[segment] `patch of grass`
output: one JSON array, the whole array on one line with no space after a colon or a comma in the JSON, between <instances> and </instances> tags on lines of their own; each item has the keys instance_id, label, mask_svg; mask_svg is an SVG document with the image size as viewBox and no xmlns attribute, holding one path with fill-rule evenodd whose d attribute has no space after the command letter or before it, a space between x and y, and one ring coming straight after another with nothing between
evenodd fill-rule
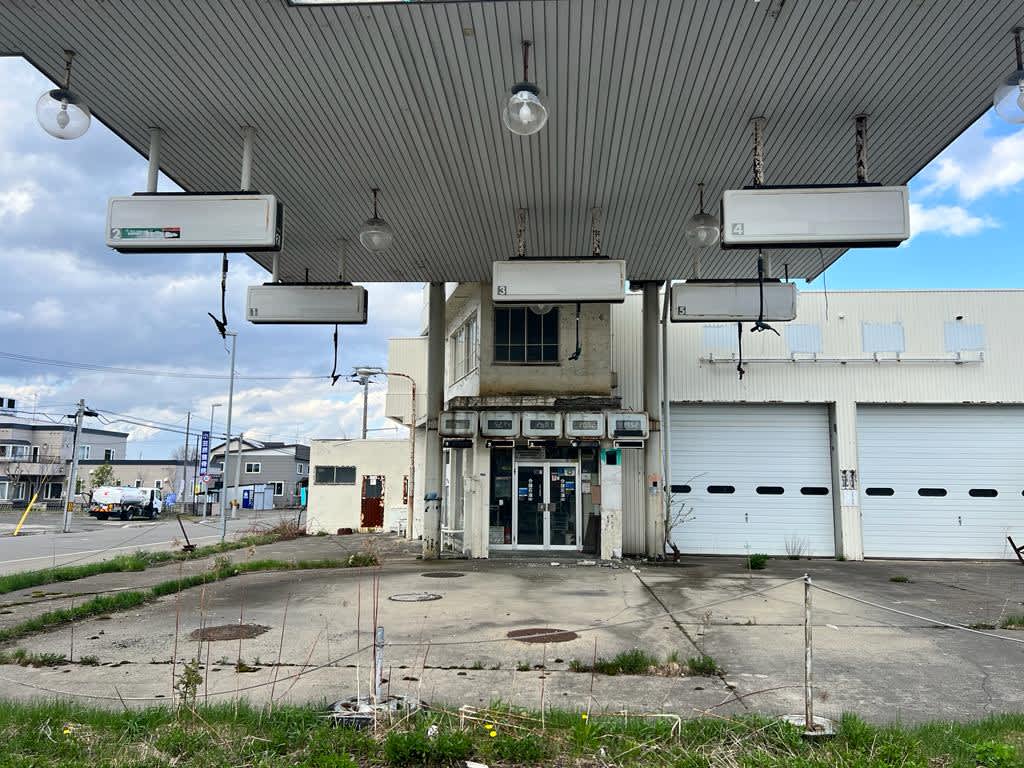
<instances>
[{"instance_id":1,"label":"patch of grass","mask_svg":"<svg viewBox=\"0 0 1024 768\"><path fill-rule=\"evenodd\" d=\"M982 631L991 630L997 629L996 628L995 624L987 622L975 622L966 626L970 629Z\"/></svg>"},{"instance_id":2,"label":"patch of grass","mask_svg":"<svg viewBox=\"0 0 1024 768\"><path fill-rule=\"evenodd\" d=\"M889 577L889 582L896 583L913 583L909 577L902 575L894 575Z\"/></svg>"},{"instance_id":3,"label":"patch of grass","mask_svg":"<svg viewBox=\"0 0 1024 768\"><path fill-rule=\"evenodd\" d=\"M519 672L528 672L531 670L531 666L525 662L519 661L516 665L516 670Z\"/></svg>"},{"instance_id":4,"label":"patch of grass","mask_svg":"<svg viewBox=\"0 0 1024 768\"><path fill-rule=\"evenodd\" d=\"M0 767L87 768L110 765L137 768L207 768L220 765L257 766L264 768L354 768L358 766L459 766L470 760L494 766L592 766L706 768L710 765L782 768L928 768L1009 768L1021 765L1020 741L1024 728L1024 715L1003 715L969 723L938 722L911 728L870 725L852 715L843 715L834 738L812 742L801 738L799 729L776 720L754 716L720 717L686 720L679 724L666 719L548 710L543 731L538 713L496 705L463 722L458 713L435 710L400 716L376 729L356 730L332 725L318 708L275 705L273 711L230 701L213 707L197 706L195 715L168 707L138 710L88 708L62 701L22 703L0 701L0 722L4 722L4 748L0 756Z\"/></svg>"},{"instance_id":5,"label":"patch of grass","mask_svg":"<svg viewBox=\"0 0 1024 768\"><path fill-rule=\"evenodd\" d=\"M757 553L747 556L747 562L748 568L751 570L763 570L766 566L769 560L771 559L769 555L762 553Z\"/></svg>"},{"instance_id":6,"label":"patch of grass","mask_svg":"<svg viewBox=\"0 0 1024 768\"><path fill-rule=\"evenodd\" d=\"M144 590L133 590L98 596L72 607L49 611L6 628L0 629L0 642L15 640L75 621L131 609L183 590L250 572L357 567L350 564L352 560L319 560L287 561L271 559L234 563L225 557L216 560L213 568L205 572L163 582Z\"/></svg>"},{"instance_id":7,"label":"patch of grass","mask_svg":"<svg viewBox=\"0 0 1024 768\"><path fill-rule=\"evenodd\" d=\"M647 674L653 669L660 667L658 658L638 648L620 652L610 659L599 657L594 665L589 665L576 659L570 660L569 669L575 672L594 672L605 675L640 675Z\"/></svg>"},{"instance_id":8,"label":"patch of grass","mask_svg":"<svg viewBox=\"0 0 1024 768\"><path fill-rule=\"evenodd\" d=\"M721 671L716 661L711 657L705 654L699 656L687 658L686 667L691 675L704 676L710 677L718 675Z\"/></svg>"},{"instance_id":9,"label":"patch of grass","mask_svg":"<svg viewBox=\"0 0 1024 768\"><path fill-rule=\"evenodd\" d=\"M78 661L79 664L86 666L100 666L100 661L98 657L94 655L86 655L81 657Z\"/></svg>"},{"instance_id":10,"label":"patch of grass","mask_svg":"<svg viewBox=\"0 0 1024 768\"><path fill-rule=\"evenodd\" d=\"M46 653L35 653L19 648L12 651L0 651L0 664L39 668L61 666L69 663L64 654Z\"/></svg>"},{"instance_id":11,"label":"patch of grass","mask_svg":"<svg viewBox=\"0 0 1024 768\"><path fill-rule=\"evenodd\" d=\"M290 540L305 535L304 531L292 522L284 522L263 533L250 535L234 541L199 547L190 552L172 551L149 552L140 550L132 554L119 556L99 562L26 571L0 576L0 595L11 592L54 583L73 581L91 576L108 573L142 571L151 566L169 562L199 559L240 549ZM376 560L372 555L360 554L351 556L359 561L368 559L374 562L358 562L359 566L376 564Z\"/></svg>"},{"instance_id":12,"label":"patch of grass","mask_svg":"<svg viewBox=\"0 0 1024 768\"><path fill-rule=\"evenodd\" d=\"M1003 619L1000 625L1002 629L1012 629L1019 630L1024 629L1024 615L1010 615Z\"/></svg>"}]
</instances>

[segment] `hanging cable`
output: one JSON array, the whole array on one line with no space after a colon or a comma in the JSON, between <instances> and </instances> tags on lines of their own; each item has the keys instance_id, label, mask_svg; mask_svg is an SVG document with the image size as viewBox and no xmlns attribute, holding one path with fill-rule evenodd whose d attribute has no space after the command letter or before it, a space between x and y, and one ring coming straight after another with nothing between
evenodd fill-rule
<instances>
[{"instance_id":1,"label":"hanging cable","mask_svg":"<svg viewBox=\"0 0 1024 768\"><path fill-rule=\"evenodd\" d=\"M331 386L333 387L341 377L337 372L339 340L338 329L338 324L335 323L333 335L333 346L334 350L332 371L330 375L331 381Z\"/></svg>"},{"instance_id":2,"label":"hanging cable","mask_svg":"<svg viewBox=\"0 0 1024 768\"><path fill-rule=\"evenodd\" d=\"M752 327L751 332L755 332L770 331L779 336L779 332L764 321L764 263L763 252L759 250L757 262L757 268L759 292L759 312L757 320Z\"/></svg>"},{"instance_id":3,"label":"hanging cable","mask_svg":"<svg viewBox=\"0 0 1024 768\"><path fill-rule=\"evenodd\" d=\"M738 356L738 361L737 368L738 378L742 381L745 371L743 367L743 354L742 339L743 327L742 322L737 321Z\"/></svg>"},{"instance_id":4,"label":"hanging cable","mask_svg":"<svg viewBox=\"0 0 1024 768\"><path fill-rule=\"evenodd\" d=\"M222 262L221 291L221 320L211 313L208 314L216 325L218 331L224 340L226 339L227 327L228 323L226 313L226 283L229 265L227 252L224 252Z\"/></svg>"},{"instance_id":5,"label":"hanging cable","mask_svg":"<svg viewBox=\"0 0 1024 768\"><path fill-rule=\"evenodd\" d=\"M576 334L576 344L574 353L567 359L571 361L575 361L579 359L582 351L581 346L580 326L581 314L581 303L577 301L576 306L575 322Z\"/></svg>"}]
</instances>

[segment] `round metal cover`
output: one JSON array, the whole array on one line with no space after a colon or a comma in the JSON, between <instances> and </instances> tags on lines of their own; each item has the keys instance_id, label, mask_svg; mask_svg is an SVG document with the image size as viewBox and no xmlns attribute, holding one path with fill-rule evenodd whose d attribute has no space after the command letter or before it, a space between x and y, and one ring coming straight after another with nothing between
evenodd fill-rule
<instances>
[{"instance_id":1,"label":"round metal cover","mask_svg":"<svg viewBox=\"0 0 1024 768\"><path fill-rule=\"evenodd\" d=\"M507 633L508 638L528 643L556 643L567 642L577 639L578 635L574 632L564 630L555 628L525 628L527 629L514 630Z\"/></svg>"},{"instance_id":2,"label":"round metal cover","mask_svg":"<svg viewBox=\"0 0 1024 768\"><path fill-rule=\"evenodd\" d=\"M400 593L389 596L388 600L399 602L422 602L433 601L442 599L441 595L425 592L417 592L413 593Z\"/></svg>"},{"instance_id":3,"label":"round metal cover","mask_svg":"<svg viewBox=\"0 0 1024 768\"><path fill-rule=\"evenodd\" d=\"M224 625L208 626L192 631L188 637L192 640L219 641L247 639L252 639L268 631L270 627L264 625L235 623Z\"/></svg>"},{"instance_id":4,"label":"round metal cover","mask_svg":"<svg viewBox=\"0 0 1024 768\"><path fill-rule=\"evenodd\" d=\"M437 571L435 572L428 572L420 574L422 577L433 578L456 578L465 576L465 572L449 571Z\"/></svg>"}]
</instances>

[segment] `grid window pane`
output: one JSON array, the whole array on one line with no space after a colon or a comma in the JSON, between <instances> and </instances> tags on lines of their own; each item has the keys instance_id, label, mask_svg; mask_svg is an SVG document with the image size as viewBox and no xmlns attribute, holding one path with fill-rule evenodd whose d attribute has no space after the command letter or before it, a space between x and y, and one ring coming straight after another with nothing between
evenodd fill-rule
<instances>
[{"instance_id":1,"label":"grid window pane","mask_svg":"<svg viewBox=\"0 0 1024 768\"><path fill-rule=\"evenodd\" d=\"M540 315L525 307L494 307L494 363L557 363L559 359L559 316L557 308L553 308L544 315ZM470 332L466 352L472 357L466 363L467 370L474 370L476 366L476 326L467 327Z\"/></svg>"}]
</instances>

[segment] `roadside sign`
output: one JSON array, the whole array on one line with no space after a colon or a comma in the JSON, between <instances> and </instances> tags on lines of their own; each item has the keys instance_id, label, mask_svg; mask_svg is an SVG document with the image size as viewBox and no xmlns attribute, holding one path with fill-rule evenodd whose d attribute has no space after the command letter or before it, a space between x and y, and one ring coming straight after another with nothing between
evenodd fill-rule
<instances>
[{"instance_id":1,"label":"roadside sign","mask_svg":"<svg viewBox=\"0 0 1024 768\"><path fill-rule=\"evenodd\" d=\"M203 476L203 482L209 482L208 470L210 445L210 431L204 430L201 435L200 452L199 474Z\"/></svg>"}]
</instances>

